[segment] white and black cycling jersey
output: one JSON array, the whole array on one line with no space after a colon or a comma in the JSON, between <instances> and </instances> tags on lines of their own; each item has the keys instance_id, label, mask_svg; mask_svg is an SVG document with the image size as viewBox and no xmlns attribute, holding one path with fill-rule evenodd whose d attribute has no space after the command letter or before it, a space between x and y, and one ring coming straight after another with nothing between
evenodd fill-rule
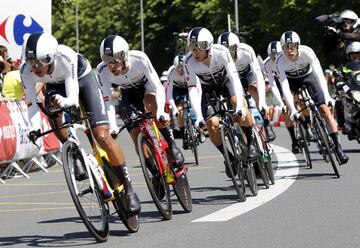
<instances>
[{"instance_id":1,"label":"white and black cycling jersey","mask_svg":"<svg viewBox=\"0 0 360 248\"><path fill-rule=\"evenodd\" d=\"M275 81L275 77L278 78L279 78L279 75L276 66L275 61L271 60L270 56L269 58L268 56L264 61L264 69L269 82L272 86L276 85Z\"/></svg>"},{"instance_id":2,"label":"white and black cycling jersey","mask_svg":"<svg viewBox=\"0 0 360 248\"><path fill-rule=\"evenodd\" d=\"M28 98L35 101L37 96L36 95L35 84L39 82L57 84L65 84L66 94L70 105L78 105L78 96L79 90L78 79L86 75L91 72L91 67L88 61L69 47L65 45L59 45L57 54L55 58L54 65L54 71L50 74L46 74L42 77L38 77L35 73L32 72L32 68L26 63L22 63L20 71L22 81L24 85L26 96ZM83 58L82 64L78 65L79 61L79 57Z\"/></svg>"},{"instance_id":3,"label":"white and black cycling jersey","mask_svg":"<svg viewBox=\"0 0 360 248\"><path fill-rule=\"evenodd\" d=\"M209 56L211 56L211 61L209 66L202 63L196 61L190 51L186 56L185 61L185 65L186 71L189 77L188 82L189 86L196 86L196 75L199 78L201 83L211 85L222 84L224 80L228 75L231 81L233 77L240 84L237 74L236 70L234 66L229 67L228 65L234 63L230 63L232 59L226 47L218 44L213 44L209 53Z\"/></svg>"},{"instance_id":4,"label":"white and black cycling jersey","mask_svg":"<svg viewBox=\"0 0 360 248\"><path fill-rule=\"evenodd\" d=\"M316 82L313 83L318 83L327 103L333 100L330 95L328 89L327 83L324 76L320 63L316 55L313 50L309 47L301 44L298 48L298 56L295 62L289 60L283 51L279 54L276 60L276 67L279 74L279 79L281 86L284 95L287 100L288 104L292 105L291 108L295 109L292 98L288 80L295 79L301 80L306 76L313 72Z\"/></svg>"},{"instance_id":5,"label":"white and black cycling jersey","mask_svg":"<svg viewBox=\"0 0 360 248\"><path fill-rule=\"evenodd\" d=\"M170 83L177 87L183 88L187 88L186 74L182 75L179 75L174 67L173 66L169 72L168 77L168 84L170 84Z\"/></svg>"},{"instance_id":6,"label":"white and black cycling jersey","mask_svg":"<svg viewBox=\"0 0 360 248\"><path fill-rule=\"evenodd\" d=\"M130 50L128 56L129 70L126 74L114 75L109 69L106 64L107 63L101 62L97 67L97 71L98 77L100 84L107 83L119 85L122 89L132 88L136 88L144 84L148 81L150 84L154 85L160 84L161 86L160 80L147 55L141 51L134 50Z\"/></svg>"},{"instance_id":7,"label":"white and black cycling jersey","mask_svg":"<svg viewBox=\"0 0 360 248\"><path fill-rule=\"evenodd\" d=\"M237 59L235 62L236 68L240 76L241 77L245 76L248 72L252 70L256 75L258 77L262 76L262 75L258 75L259 72L261 74L261 70L260 66L256 57L256 55L253 49L250 45L244 43L240 43L237 52Z\"/></svg>"},{"instance_id":8,"label":"white and black cycling jersey","mask_svg":"<svg viewBox=\"0 0 360 248\"><path fill-rule=\"evenodd\" d=\"M309 74L314 70L315 74L322 75L322 70L320 66L320 70L315 66L317 62L320 64L313 50L309 47L304 45L300 45L298 49L299 54L298 58L295 62L291 61L285 56L284 52L281 52L278 56L276 60L276 66L279 73L279 79L281 83L286 77L293 78L299 78L303 77L308 74Z\"/></svg>"}]
</instances>

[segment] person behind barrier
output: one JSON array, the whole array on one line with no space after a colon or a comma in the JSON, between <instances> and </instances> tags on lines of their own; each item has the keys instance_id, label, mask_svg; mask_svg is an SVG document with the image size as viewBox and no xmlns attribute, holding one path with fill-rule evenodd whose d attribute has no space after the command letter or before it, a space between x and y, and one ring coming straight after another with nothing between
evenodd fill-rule
<instances>
[{"instance_id":1,"label":"person behind barrier","mask_svg":"<svg viewBox=\"0 0 360 248\"><path fill-rule=\"evenodd\" d=\"M140 212L140 202L136 194L133 190L129 174L126 165L124 155L119 145L111 136L109 130L109 123L102 95L95 76L91 71L91 67L87 59L82 55L77 53L69 47L61 44L50 34L42 32L37 32L31 34L24 43L23 48L23 58L25 62L21 67L21 77L25 87L26 97L34 102L29 108L30 120L39 110L37 104L34 104L37 99L35 86L37 82L43 82L46 84L45 95L45 108L59 107L64 108L74 106L79 106L80 101L85 111L93 113L89 119L92 133L100 147L105 150L109 158L110 163L113 167L115 172L125 186L126 202L128 206L129 213L133 215ZM85 178L84 169L79 163L75 163L76 179L81 180ZM67 130L61 129L55 133L59 140L63 143L68 139ZM53 128L55 122L62 123L62 116L54 120L48 120ZM104 198L113 198L111 191L109 195L104 195ZM28 135L33 135L34 130Z\"/></svg>"}]
</instances>

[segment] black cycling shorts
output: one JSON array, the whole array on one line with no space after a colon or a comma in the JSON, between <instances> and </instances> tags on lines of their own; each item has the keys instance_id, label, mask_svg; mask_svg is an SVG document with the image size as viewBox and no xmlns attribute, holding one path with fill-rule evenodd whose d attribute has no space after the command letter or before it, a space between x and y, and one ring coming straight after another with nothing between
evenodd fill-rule
<instances>
[{"instance_id":1,"label":"black cycling shorts","mask_svg":"<svg viewBox=\"0 0 360 248\"><path fill-rule=\"evenodd\" d=\"M205 84L201 84L202 90L201 106L202 114L204 118L205 119L215 113L214 112L213 108L208 104L206 97L206 93L207 93L211 96L212 92L215 91L215 92L218 97L222 96L228 99L228 106L231 106L230 102L230 98L231 96L235 96L235 93L230 81L227 76L222 83L223 84L209 85Z\"/></svg>"},{"instance_id":2,"label":"black cycling shorts","mask_svg":"<svg viewBox=\"0 0 360 248\"><path fill-rule=\"evenodd\" d=\"M320 104L325 104L325 97L319 82L314 72L312 72L300 78L287 78L288 80L290 89L293 94L296 94L298 91L303 85L310 86L312 90L312 93L310 92L312 100L314 101L317 106L322 105Z\"/></svg>"},{"instance_id":3,"label":"black cycling shorts","mask_svg":"<svg viewBox=\"0 0 360 248\"><path fill-rule=\"evenodd\" d=\"M91 129L101 125L109 125L108 118L102 94L98 83L93 73L89 71L89 73L83 76L79 81L79 101L85 112L90 112L91 114L89 119ZM57 84L49 83L46 84L45 101L45 108L48 108L51 97L56 94L63 95L61 96L66 97L65 84L64 82L62 83L55 83Z\"/></svg>"},{"instance_id":4,"label":"black cycling shorts","mask_svg":"<svg viewBox=\"0 0 360 248\"><path fill-rule=\"evenodd\" d=\"M189 99L188 94L188 89L187 87L183 88L185 87L180 87L173 85L173 97L175 104L175 105L179 105L183 100L183 96L186 96L187 99Z\"/></svg>"}]
</instances>

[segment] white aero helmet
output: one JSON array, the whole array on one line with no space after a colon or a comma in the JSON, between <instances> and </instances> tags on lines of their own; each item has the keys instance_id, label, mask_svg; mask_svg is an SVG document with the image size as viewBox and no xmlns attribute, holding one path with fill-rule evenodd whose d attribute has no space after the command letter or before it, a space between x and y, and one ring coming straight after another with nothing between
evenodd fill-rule
<instances>
[{"instance_id":1,"label":"white aero helmet","mask_svg":"<svg viewBox=\"0 0 360 248\"><path fill-rule=\"evenodd\" d=\"M281 45L282 46L286 45L287 44L294 43L298 43L299 46L300 44L300 38L298 34L296 32L292 31L287 31L283 33L280 39Z\"/></svg>"},{"instance_id":2,"label":"white aero helmet","mask_svg":"<svg viewBox=\"0 0 360 248\"><path fill-rule=\"evenodd\" d=\"M273 55L271 54L276 55L282 51L282 49L280 41L273 41L269 43L267 50L268 56Z\"/></svg>"},{"instance_id":3,"label":"white aero helmet","mask_svg":"<svg viewBox=\"0 0 360 248\"><path fill-rule=\"evenodd\" d=\"M183 66L185 62L185 56L183 55L177 55L174 59L173 64L175 69L176 68L179 66Z\"/></svg>"},{"instance_id":4,"label":"white aero helmet","mask_svg":"<svg viewBox=\"0 0 360 248\"><path fill-rule=\"evenodd\" d=\"M111 62L118 61L124 61L128 59L128 56L129 46L125 39L117 35L110 35L103 40L100 46L100 55L102 60L107 64Z\"/></svg>"},{"instance_id":5,"label":"white aero helmet","mask_svg":"<svg viewBox=\"0 0 360 248\"><path fill-rule=\"evenodd\" d=\"M188 46L190 50L210 50L214 40L212 35L210 31L208 29L201 27L194 27L189 33L187 39Z\"/></svg>"},{"instance_id":6,"label":"white aero helmet","mask_svg":"<svg viewBox=\"0 0 360 248\"><path fill-rule=\"evenodd\" d=\"M57 40L50 34L42 32L37 32L31 34L24 43L23 48L23 57L28 64L32 61L40 61L43 65L47 65L53 63L57 54L58 44Z\"/></svg>"},{"instance_id":7,"label":"white aero helmet","mask_svg":"<svg viewBox=\"0 0 360 248\"><path fill-rule=\"evenodd\" d=\"M347 47L346 48L346 54L353 53L360 53L360 42L358 41L354 41L350 43L349 43Z\"/></svg>"},{"instance_id":8,"label":"white aero helmet","mask_svg":"<svg viewBox=\"0 0 360 248\"><path fill-rule=\"evenodd\" d=\"M238 49L240 45L240 41L239 37L235 34L231 32L223 32L218 38L217 43L223 45L229 49L230 51L234 52Z\"/></svg>"},{"instance_id":9,"label":"white aero helmet","mask_svg":"<svg viewBox=\"0 0 360 248\"><path fill-rule=\"evenodd\" d=\"M347 9L347 10L342 11L340 15L340 18L343 22L343 19L348 19L353 21L352 26L353 30L354 29L358 26L359 22L358 24L358 16L354 11L350 10Z\"/></svg>"}]
</instances>

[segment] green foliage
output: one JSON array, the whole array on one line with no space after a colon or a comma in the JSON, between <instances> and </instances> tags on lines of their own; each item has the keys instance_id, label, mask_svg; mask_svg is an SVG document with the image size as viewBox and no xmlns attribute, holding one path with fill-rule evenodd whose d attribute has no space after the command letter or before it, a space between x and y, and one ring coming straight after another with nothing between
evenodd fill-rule
<instances>
[{"instance_id":1,"label":"green foliage","mask_svg":"<svg viewBox=\"0 0 360 248\"><path fill-rule=\"evenodd\" d=\"M319 15L332 13L348 8L358 11L359 0L354 0L350 2L335 0L331 1L319 0L245 0L238 1L239 23L240 31L251 33L244 40L249 44L265 59L267 44L273 40L279 40L282 33L288 30L293 30L299 33L303 44L310 45L318 55L324 67L331 62L331 57L323 54L321 38L321 26L315 25L314 18ZM124 37L129 43L131 49L141 49L140 0L120 0L116 1L104 0L99 1L91 0L64 0L62 1L53 1L53 33L59 41L76 49L75 7L78 3L79 23L79 52L84 54L91 61L93 68L100 62L99 47L102 39L111 34L118 34ZM173 33L199 26L207 27L213 34L215 41L221 33L227 31L227 14L231 14L231 24L234 28L234 0L205 0L201 1L195 0L143 0L144 10L145 51L159 73L170 66L175 55L176 44Z\"/></svg>"}]
</instances>

